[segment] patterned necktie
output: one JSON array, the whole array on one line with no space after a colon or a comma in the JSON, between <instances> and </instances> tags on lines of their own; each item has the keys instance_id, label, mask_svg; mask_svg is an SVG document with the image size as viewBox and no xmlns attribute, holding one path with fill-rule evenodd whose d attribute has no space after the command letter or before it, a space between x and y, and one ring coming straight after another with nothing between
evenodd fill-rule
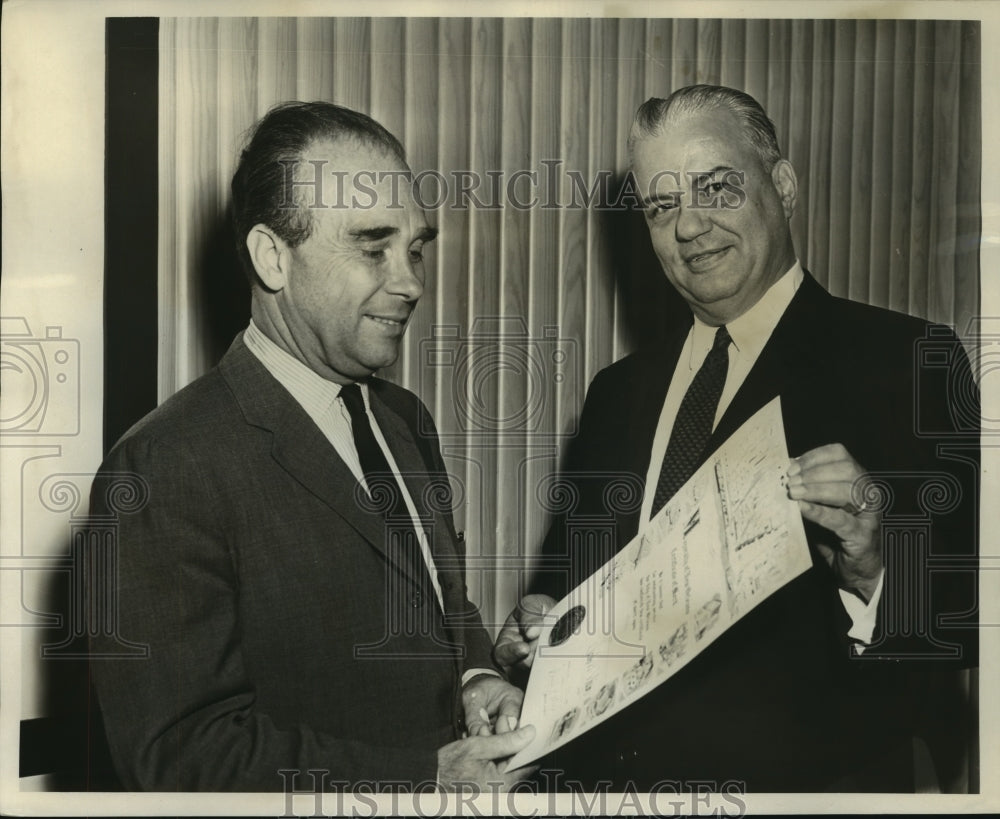
<instances>
[{"instance_id":1,"label":"patterned necktie","mask_svg":"<svg viewBox=\"0 0 1000 819\"><path fill-rule=\"evenodd\" d=\"M728 349L731 339L726 326L719 326L712 348L687 390L676 416L656 487L651 514L651 519L691 476L698 465L712 431L715 416L726 378L728 367Z\"/></svg>"},{"instance_id":2,"label":"patterned necktie","mask_svg":"<svg viewBox=\"0 0 1000 819\"><path fill-rule=\"evenodd\" d=\"M375 437L366 411L360 385L350 384L341 388L340 395L350 415L352 433L370 497L379 502L389 492L389 502L384 504L387 527L387 547L392 555L398 555L402 563L409 566L419 580L423 589L428 591L432 588L426 563L420 549L418 536L404 498L399 478L391 469L383 451Z\"/></svg>"}]
</instances>

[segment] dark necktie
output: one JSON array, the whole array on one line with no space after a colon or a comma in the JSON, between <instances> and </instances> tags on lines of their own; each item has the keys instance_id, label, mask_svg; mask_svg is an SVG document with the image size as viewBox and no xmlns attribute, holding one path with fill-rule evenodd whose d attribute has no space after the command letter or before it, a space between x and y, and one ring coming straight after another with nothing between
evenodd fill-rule
<instances>
[{"instance_id":1,"label":"dark necktie","mask_svg":"<svg viewBox=\"0 0 1000 819\"><path fill-rule=\"evenodd\" d=\"M387 524L386 548L403 564L409 566L425 591L430 592L431 586L427 566L420 549L418 536L405 501L399 478L392 470L373 433L365 407L361 387L357 384L349 384L341 388L340 395L350 414L352 433L370 497L383 509Z\"/></svg>"},{"instance_id":2,"label":"dark necktie","mask_svg":"<svg viewBox=\"0 0 1000 819\"><path fill-rule=\"evenodd\" d=\"M728 348L731 338L725 326L721 326L717 330L712 348L690 385L679 407L659 475L650 517L655 515L696 470L712 431L715 416L726 378L728 366Z\"/></svg>"}]
</instances>

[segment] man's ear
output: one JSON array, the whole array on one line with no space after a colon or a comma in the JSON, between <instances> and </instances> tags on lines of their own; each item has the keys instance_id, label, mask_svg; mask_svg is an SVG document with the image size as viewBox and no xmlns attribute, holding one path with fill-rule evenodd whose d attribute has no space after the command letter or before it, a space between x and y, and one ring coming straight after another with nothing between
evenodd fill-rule
<instances>
[{"instance_id":1,"label":"man's ear","mask_svg":"<svg viewBox=\"0 0 1000 819\"><path fill-rule=\"evenodd\" d=\"M256 224L247 234L246 243L250 258L260 280L269 291L276 292L282 290L287 283L288 261L289 246L272 230L263 224Z\"/></svg>"},{"instance_id":2,"label":"man's ear","mask_svg":"<svg viewBox=\"0 0 1000 819\"><path fill-rule=\"evenodd\" d=\"M785 218L790 219L794 211L797 200L797 179L793 167L787 159L781 159L776 163L771 172L772 181L781 199Z\"/></svg>"}]
</instances>

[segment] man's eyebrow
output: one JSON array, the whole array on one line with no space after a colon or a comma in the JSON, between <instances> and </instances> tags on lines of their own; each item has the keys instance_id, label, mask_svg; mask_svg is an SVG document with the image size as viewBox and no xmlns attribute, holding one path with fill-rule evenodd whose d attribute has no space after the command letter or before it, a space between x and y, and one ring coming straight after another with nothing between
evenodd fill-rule
<instances>
[{"instance_id":1,"label":"man's eyebrow","mask_svg":"<svg viewBox=\"0 0 1000 819\"><path fill-rule=\"evenodd\" d=\"M718 165L707 171L697 172L697 176L711 176L721 172L735 171L736 169L728 165Z\"/></svg>"},{"instance_id":2,"label":"man's eyebrow","mask_svg":"<svg viewBox=\"0 0 1000 819\"><path fill-rule=\"evenodd\" d=\"M399 228L388 226L378 226L380 227L362 228L351 229L348 233L351 239L362 241L377 241L399 233Z\"/></svg>"},{"instance_id":3,"label":"man's eyebrow","mask_svg":"<svg viewBox=\"0 0 1000 819\"><path fill-rule=\"evenodd\" d=\"M356 241L377 241L400 234L399 228L390 226L380 226L368 228L359 228L353 229L348 232L349 237ZM438 234L438 229L429 226L420 230L415 237L413 241L431 242Z\"/></svg>"},{"instance_id":4,"label":"man's eyebrow","mask_svg":"<svg viewBox=\"0 0 1000 819\"><path fill-rule=\"evenodd\" d=\"M433 241L437 236L439 232L437 227L427 226L417 233L413 241L421 241L425 243Z\"/></svg>"},{"instance_id":5,"label":"man's eyebrow","mask_svg":"<svg viewBox=\"0 0 1000 819\"><path fill-rule=\"evenodd\" d=\"M643 208L662 202L673 204L681 197L683 191L678 190L671 192L654 194L643 198L641 202Z\"/></svg>"}]
</instances>

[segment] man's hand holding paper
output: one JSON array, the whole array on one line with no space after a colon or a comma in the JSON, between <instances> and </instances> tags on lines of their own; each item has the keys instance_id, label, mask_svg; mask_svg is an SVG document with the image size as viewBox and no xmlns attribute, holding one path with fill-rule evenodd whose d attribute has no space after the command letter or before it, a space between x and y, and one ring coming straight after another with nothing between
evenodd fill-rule
<instances>
[{"instance_id":1,"label":"man's hand holding paper","mask_svg":"<svg viewBox=\"0 0 1000 819\"><path fill-rule=\"evenodd\" d=\"M873 509L864 481L864 470L841 444L832 444L814 449L791 461L788 472L788 497L798 501L802 516L835 534L836 543L817 542L817 547L836 575L842 588L859 591L866 601L870 601L882 574L883 566L879 535L880 515L877 509Z\"/></svg>"},{"instance_id":2,"label":"man's hand holding paper","mask_svg":"<svg viewBox=\"0 0 1000 819\"><path fill-rule=\"evenodd\" d=\"M472 678L463 688L462 697L465 725L469 736L485 736L493 733L502 734L517 729L523 700L523 692L495 674L481 674Z\"/></svg>"},{"instance_id":3,"label":"man's hand holding paper","mask_svg":"<svg viewBox=\"0 0 1000 819\"><path fill-rule=\"evenodd\" d=\"M530 669L533 661L538 639L546 622L554 622L553 618L546 619L546 615L558 602L545 594L530 594L523 597L508 617L496 640L494 648L494 659L506 672L515 669Z\"/></svg>"}]
</instances>

